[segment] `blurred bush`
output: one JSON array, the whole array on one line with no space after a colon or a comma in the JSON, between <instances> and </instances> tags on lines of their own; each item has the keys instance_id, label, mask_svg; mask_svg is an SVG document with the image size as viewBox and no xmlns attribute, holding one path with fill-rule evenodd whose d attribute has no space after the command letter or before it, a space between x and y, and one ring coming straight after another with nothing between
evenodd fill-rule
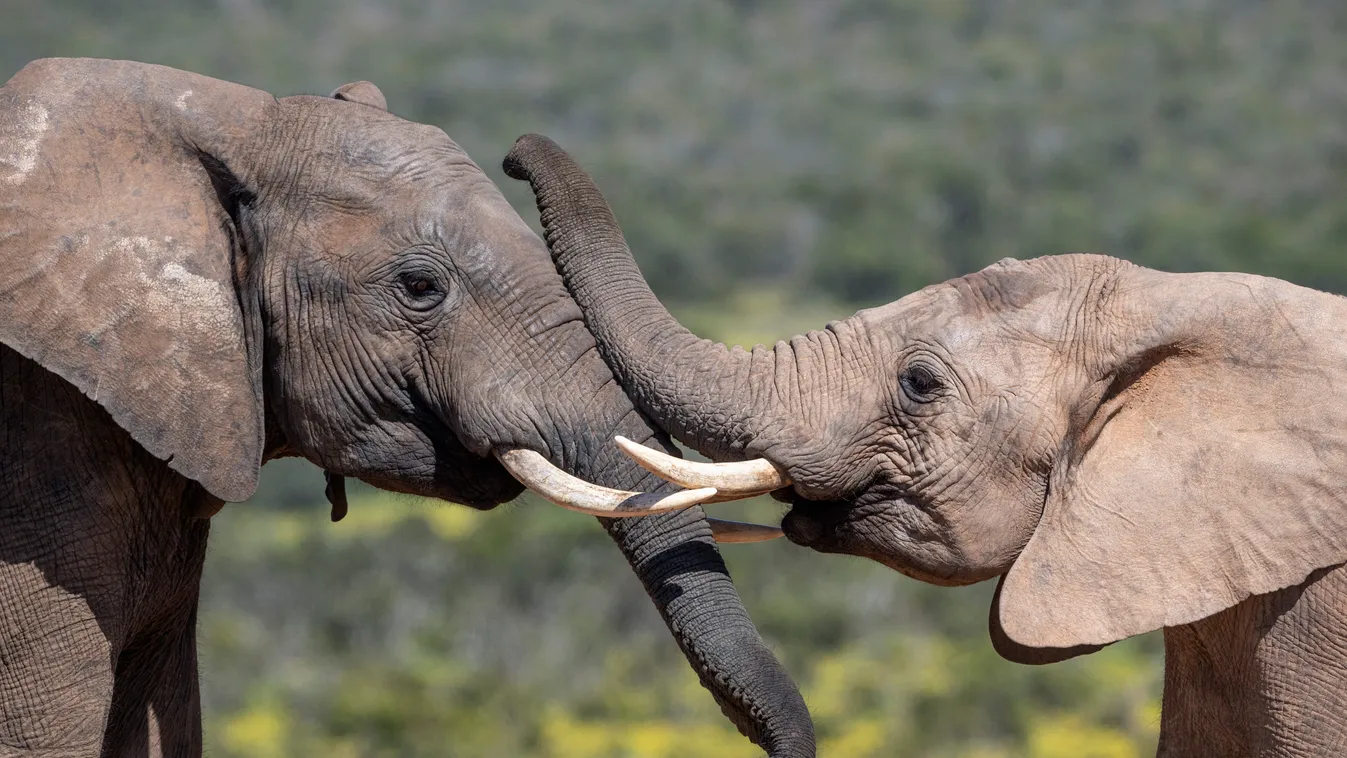
<instances>
[{"instance_id":1,"label":"blurred bush","mask_svg":"<svg viewBox=\"0 0 1347 758\"><path fill-rule=\"evenodd\" d=\"M214 525L200 635L210 754L226 758L302 755L587 758L662 758L760 755L722 716L675 648L620 556L593 520L526 499L488 514L363 489L352 496L350 516L338 525L325 524L321 513L286 512L247 505L229 506ZM923 586L863 561L809 555L788 544L728 547L724 552L755 619L800 683L814 715L822 756L1014 756L1119 758L1151 754L1158 725L1158 640L1150 637L1115 645L1093 656L1038 669L999 660L985 634L990 586L948 589ZM769 517L780 508L770 501L738 505L751 517Z\"/></svg>"}]
</instances>

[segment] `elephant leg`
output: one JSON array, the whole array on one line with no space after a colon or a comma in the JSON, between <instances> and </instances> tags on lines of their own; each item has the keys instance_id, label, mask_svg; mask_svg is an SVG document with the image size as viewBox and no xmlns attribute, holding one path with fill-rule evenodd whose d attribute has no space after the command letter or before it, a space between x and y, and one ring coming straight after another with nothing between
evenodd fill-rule
<instances>
[{"instance_id":1,"label":"elephant leg","mask_svg":"<svg viewBox=\"0 0 1347 758\"><path fill-rule=\"evenodd\" d=\"M85 597L50 583L43 571L31 562L0 562L0 755L52 758L98 758L114 687L113 647Z\"/></svg>"},{"instance_id":2,"label":"elephant leg","mask_svg":"<svg viewBox=\"0 0 1347 758\"><path fill-rule=\"evenodd\" d=\"M156 541L160 550L149 561L154 567L151 582L138 588L141 593L148 591L152 597L142 596L138 606L143 612L136 630L120 651L117 661L114 693L104 741L103 758L199 758L202 754L202 722L196 639L197 608L209 523L186 518L172 520L159 530ZM192 499L202 493L193 489L180 512L195 511Z\"/></svg>"},{"instance_id":3,"label":"elephant leg","mask_svg":"<svg viewBox=\"0 0 1347 758\"><path fill-rule=\"evenodd\" d=\"M108 754L105 736L123 734L124 715L136 700L174 690L191 713L196 700L195 667L180 660L193 657L192 632L209 524L192 518L203 492L138 446L92 401L27 360L0 345L0 756L49 756L93 758ZM163 699L154 706L161 722L172 718L190 725L156 728L153 739L165 745L199 740L199 724L179 717ZM139 749L111 754L148 756L148 736ZM158 657L162 672L146 661Z\"/></svg>"},{"instance_id":4,"label":"elephant leg","mask_svg":"<svg viewBox=\"0 0 1347 758\"><path fill-rule=\"evenodd\" d=\"M118 660L113 704L104 741L103 758L196 758L202 755L202 725L195 636L195 610L180 628L133 644L123 651Z\"/></svg>"}]
</instances>

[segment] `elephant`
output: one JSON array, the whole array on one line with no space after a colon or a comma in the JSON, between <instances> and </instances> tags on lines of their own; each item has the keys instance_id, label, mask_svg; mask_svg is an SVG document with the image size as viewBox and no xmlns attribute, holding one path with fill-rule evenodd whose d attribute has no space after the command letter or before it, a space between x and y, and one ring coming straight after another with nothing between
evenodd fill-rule
<instances>
[{"instance_id":1,"label":"elephant","mask_svg":"<svg viewBox=\"0 0 1347 758\"><path fill-rule=\"evenodd\" d=\"M1102 255L1068 254L999 263L767 347L726 349L681 327L650 291L599 188L576 162L545 136L525 135L503 163L509 176L531 183L554 260L614 373L637 406L673 437L714 462L686 462L630 440L618 443L651 470L685 486L715 486L721 495L769 489L790 507L780 526L791 541L818 551L868 557L917 580L948 586L998 579L988 622L993 644L1002 657L1021 663L1047 663L1088 653L1131 636L1162 629L1166 653L1159 756L1330 756L1347 747L1347 487L1347 299L1278 280L1240 273L1168 273Z\"/></svg>"},{"instance_id":2,"label":"elephant","mask_svg":"<svg viewBox=\"0 0 1347 758\"><path fill-rule=\"evenodd\" d=\"M30 63L0 88L0 754L37 756L200 756L203 747L195 636L199 583L211 516L253 494L264 461L300 455L325 470L335 520L345 509L344 478L487 510L533 488L546 498L597 515L636 572L701 681L740 730L773 756L813 756L812 725L798 689L754 628L731 582L699 503L715 491L676 491L609 448L615 432L676 451L616 385L540 240L476 164L439 129L393 116L377 86L357 81L328 96L286 97L157 65L90 59L45 59Z\"/></svg>"}]
</instances>

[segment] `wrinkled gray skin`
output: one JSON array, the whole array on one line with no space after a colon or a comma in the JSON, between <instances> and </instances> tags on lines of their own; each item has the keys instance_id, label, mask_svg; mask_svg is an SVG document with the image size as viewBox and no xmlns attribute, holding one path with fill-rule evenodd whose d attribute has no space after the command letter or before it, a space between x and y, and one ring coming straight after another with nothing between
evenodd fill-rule
<instances>
[{"instance_id":1,"label":"wrinkled gray skin","mask_svg":"<svg viewBox=\"0 0 1347 758\"><path fill-rule=\"evenodd\" d=\"M505 162L508 174L532 182L555 260L616 375L640 407L676 438L715 460L766 458L794 482L777 496L793 504L782 525L791 540L821 551L866 556L923 581L952 586L1001 577L989 625L997 651L1013 661L1043 663L1089 652L1126 637L1164 627L1166 670L1159 754L1167 756L1338 756L1347 750L1347 568L1347 480L1347 299L1248 274L1166 274L1105 256L1075 255L1003 262L789 340L747 352L699 339L677 324L646 287L607 205L589 177L550 141L536 135L521 138Z\"/></svg>"},{"instance_id":2,"label":"wrinkled gray skin","mask_svg":"<svg viewBox=\"0 0 1347 758\"><path fill-rule=\"evenodd\" d=\"M667 446L614 382L539 241L485 176L443 132L389 115L374 85L356 83L330 97L285 97L162 67L96 60L43 60L22 69L0 93L0 754L39 756L197 756L202 752L194 625L209 516L223 504L251 496L264 460L301 455L336 476L354 476L381 487L491 508L521 490L490 455L495 447L528 447L590 481L628 489L657 484L605 444L617 432ZM734 722L774 756L813 756L810 719L792 682L759 638L734 591L699 508L664 516L606 521L605 526L636 571L698 674Z\"/></svg>"}]
</instances>

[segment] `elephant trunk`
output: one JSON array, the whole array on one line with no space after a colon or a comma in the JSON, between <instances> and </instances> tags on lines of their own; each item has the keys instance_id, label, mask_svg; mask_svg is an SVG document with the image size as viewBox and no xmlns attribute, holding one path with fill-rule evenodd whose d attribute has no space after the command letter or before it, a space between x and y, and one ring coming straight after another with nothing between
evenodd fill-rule
<instances>
[{"instance_id":1,"label":"elephant trunk","mask_svg":"<svg viewBox=\"0 0 1347 758\"><path fill-rule=\"evenodd\" d=\"M736 727L775 758L813 758L815 747L811 717L793 681L762 640L737 593L700 506L670 513L636 518L599 519L627 559L701 681ZM569 446L560 465L582 478L609 487L667 492L675 488L644 470L605 439L595 439L592 445ZM658 434L643 416L634 412L621 389L609 381L592 407L626 409L609 431L674 453L672 443Z\"/></svg>"},{"instance_id":2,"label":"elephant trunk","mask_svg":"<svg viewBox=\"0 0 1347 758\"><path fill-rule=\"evenodd\" d=\"M594 339L535 235L530 232L520 243L532 246L527 262L497 277L497 283L522 297L506 306L513 328L522 328L532 337L519 351L520 360L540 382L516 380L503 392L491 377L456 376L455 386L468 394L458 400L458 408L487 408L502 417L521 420L517 429L484 421L470 426L490 430L488 443L499 459L501 449L527 450L583 482L610 489L648 492L642 498L673 494L677 488L649 473L612 443L616 435L675 454L673 444L635 407L595 348ZM627 559L700 680L739 730L776 757L805 758L815 755L811 718L798 689L759 635L741 601L718 550L712 528L699 506L644 516L598 519ZM491 361L469 361L478 369Z\"/></svg>"},{"instance_id":3,"label":"elephant trunk","mask_svg":"<svg viewBox=\"0 0 1347 758\"><path fill-rule=\"evenodd\" d=\"M699 338L680 325L649 289L604 198L590 177L551 140L538 134L520 137L503 164L510 177L529 181L535 194L549 248L568 288L585 313L586 323L617 378L638 406L678 440L716 460L747 458L744 443L758 438L764 423L770 423L774 406L787 404L779 395L781 388L774 380L778 366L777 350L762 348L749 352Z\"/></svg>"}]
</instances>

